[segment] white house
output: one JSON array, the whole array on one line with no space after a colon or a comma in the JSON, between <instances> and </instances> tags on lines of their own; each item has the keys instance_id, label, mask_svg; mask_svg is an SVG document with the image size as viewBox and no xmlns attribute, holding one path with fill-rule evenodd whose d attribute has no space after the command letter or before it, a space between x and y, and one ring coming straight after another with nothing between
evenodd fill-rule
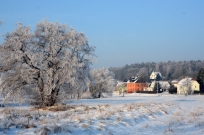
<instances>
[{"instance_id":1,"label":"white house","mask_svg":"<svg viewBox=\"0 0 204 135\"><path fill-rule=\"evenodd\" d=\"M150 86L146 88L145 87L144 91L154 91L154 86L155 88L156 82L154 81L148 85Z\"/></svg>"},{"instance_id":2,"label":"white house","mask_svg":"<svg viewBox=\"0 0 204 135\"><path fill-rule=\"evenodd\" d=\"M200 91L200 84L195 80L191 78L187 77L185 78L180 81L179 82L177 85L177 94L190 94L194 92L195 91Z\"/></svg>"},{"instance_id":3,"label":"white house","mask_svg":"<svg viewBox=\"0 0 204 135\"><path fill-rule=\"evenodd\" d=\"M144 89L144 91L154 91L155 84L156 85L158 84L155 82L158 82L160 86L159 91L164 90L168 90L170 87L170 83L169 85L168 81L152 81L152 82L149 86L149 87Z\"/></svg>"},{"instance_id":4,"label":"white house","mask_svg":"<svg viewBox=\"0 0 204 135\"><path fill-rule=\"evenodd\" d=\"M162 76L160 72L155 72L153 71L150 76L150 79L153 80L157 80L158 81L162 79Z\"/></svg>"}]
</instances>

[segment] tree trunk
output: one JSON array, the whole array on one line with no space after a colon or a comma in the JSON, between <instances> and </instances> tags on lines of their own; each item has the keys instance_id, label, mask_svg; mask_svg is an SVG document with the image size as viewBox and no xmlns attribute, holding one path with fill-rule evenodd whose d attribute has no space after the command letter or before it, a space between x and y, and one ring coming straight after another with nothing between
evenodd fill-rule
<instances>
[{"instance_id":1,"label":"tree trunk","mask_svg":"<svg viewBox=\"0 0 204 135\"><path fill-rule=\"evenodd\" d=\"M44 96L41 106L42 107L53 106L55 104L55 100L51 97L53 96Z\"/></svg>"}]
</instances>

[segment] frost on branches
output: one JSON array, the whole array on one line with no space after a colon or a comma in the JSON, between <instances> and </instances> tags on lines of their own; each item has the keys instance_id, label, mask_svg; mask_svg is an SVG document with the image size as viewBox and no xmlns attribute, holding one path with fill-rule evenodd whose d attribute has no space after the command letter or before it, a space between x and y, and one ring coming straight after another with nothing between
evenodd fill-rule
<instances>
[{"instance_id":1,"label":"frost on branches","mask_svg":"<svg viewBox=\"0 0 204 135\"><path fill-rule=\"evenodd\" d=\"M90 86L89 92L90 91L92 97L94 98L98 98L103 97L112 96L112 94L115 89L117 82L115 80L115 74L107 69L105 68L101 68L103 69L97 69L91 70L91 75L95 83L94 85Z\"/></svg>"},{"instance_id":2,"label":"frost on branches","mask_svg":"<svg viewBox=\"0 0 204 135\"><path fill-rule=\"evenodd\" d=\"M12 32L5 35L5 39L4 43L0 47L0 57L1 61L0 68L2 81L0 93L5 95L5 103L11 99L15 99L20 102L23 98L21 97L27 93L31 94L35 94L41 106L49 106L53 105L63 97L64 97L68 94L80 95L84 91L88 89L88 85L90 82L90 70L89 66L91 62L94 55L94 47L89 46L87 39L83 33L79 33L66 25L62 25L58 23L51 23L44 20L36 25L36 30L33 32L31 32L30 28L22 25L23 24L18 24L17 29Z\"/></svg>"}]
</instances>

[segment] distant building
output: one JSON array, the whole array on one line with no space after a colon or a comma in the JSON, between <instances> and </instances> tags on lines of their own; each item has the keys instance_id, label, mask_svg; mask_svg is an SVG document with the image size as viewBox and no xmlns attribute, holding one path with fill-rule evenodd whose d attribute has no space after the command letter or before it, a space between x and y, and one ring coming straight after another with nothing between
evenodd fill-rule
<instances>
[{"instance_id":1,"label":"distant building","mask_svg":"<svg viewBox=\"0 0 204 135\"><path fill-rule=\"evenodd\" d=\"M176 80L172 80L171 82L172 86L173 84L175 88L176 86L176 89L179 82L179 80L175 79Z\"/></svg>"},{"instance_id":2,"label":"distant building","mask_svg":"<svg viewBox=\"0 0 204 135\"><path fill-rule=\"evenodd\" d=\"M159 81L162 80L163 77L162 76L160 72L155 72L153 71L150 76L150 80L152 81L150 85L148 86L150 87L145 88L144 91L154 91L157 84L159 83L159 87L161 88L158 88L159 91L163 89L169 89L170 86L168 82L166 81Z\"/></svg>"},{"instance_id":3,"label":"distant building","mask_svg":"<svg viewBox=\"0 0 204 135\"><path fill-rule=\"evenodd\" d=\"M144 91L154 91L155 89L155 85L157 88L157 83L159 83L159 86L158 90L160 91L164 91L169 89L170 87L170 83L169 85L168 81L152 81L152 83L148 86L150 87L145 88Z\"/></svg>"},{"instance_id":4,"label":"distant building","mask_svg":"<svg viewBox=\"0 0 204 135\"><path fill-rule=\"evenodd\" d=\"M185 78L180 81L179 82L177 86L177 94L190 94L194 92L195 91L200 91L200 84L195 80L191 78L187 77Z\"/></svg>"},{"instance_id":5,"label":"distant building","mask_svg":"<svg viewBox=\"0 0 204 135\"><path fill-rule=\"evenodd\" d=\"M152 81L152 84L151 82L147 88L144 88L144 91L154 91L154 88L156 84L156 81Z\"/></svg>"},{"instance_id":6,"label":"distant building","mask_svg":"<svg viewBox=\"0 0 204 135\"><path fill-rule=\"evenodd\" d=\"M134 76L136 77L131 77L132 82L129 80L127 83L126 88L128 93L133 93L139 91L143 91L144 87L145 88L149 86L144 82L144 79L140 76Z\"/></svg>"},{"instance_id":7,"label":"distant building","mask_svg":"<svg viewBox=\"0 0 204 135\"><path fill-rule=\"evenodd\" d=\"M153 71L150 76L150 80L154 81L154 80L158 81L162 80L163 77L162 76L160 72L155 72Z\"/></svg>"}]
</instances>

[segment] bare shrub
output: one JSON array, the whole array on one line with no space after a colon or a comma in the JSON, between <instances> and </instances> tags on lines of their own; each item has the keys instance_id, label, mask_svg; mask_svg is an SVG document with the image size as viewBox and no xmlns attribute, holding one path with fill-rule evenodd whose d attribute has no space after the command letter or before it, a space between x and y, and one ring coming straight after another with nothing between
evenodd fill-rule
<instances>
[{"instance_id":1,"label":"bare shrub","mask_svg":"<svg viewBox=\"0 0 204 135\"><path fill-rule=\"evenodd\" d=\"M116 119L116 122L120 122L121 120L120 116L119 118L118 116Z\"/></svg>"},{"instance_id":2,"label":"bare shrub","mask_svg":"<svg viewBox=\"0 0 204 135\"><path fill-rule=\"evenodd\" d=\"M202 116L204 114L204 110L200 108L198 108L193 111L193 112L195 116Z\"/></svg>"},{"instance_id":3,"label":"bare shrub","mask_svg":"<svg viewBox=\"0 0 204 135\"><path fill-rule=\"evenodd\" d=\"M56 125L54 125L53 127L52 125L52 130L54 133L58 133L62 132L62 128L60 126Z\"/></svg>"},{"instance_id":4,"label":"bare shrub","mask_svg":"<svg viewBox=\"0 0 204 135\"><path fill-rule=\"evenodd\" d=\"M48 110L51 111L55 112L60 111L66 111L67 109L66 105L57 105L55 106L49 107Z\"/></svg>"},{"instance_id":5,"label":"bare shrub","mask_svg":"<svg viewBox=\"0 0 204 135\"><path fill-rule=\"evenodd\" d=\"M173 113L172 116L181 116L182 115L181 112L175 112L177 113Z\"/></svg>"},{"instance_id":6,"label":"bare shrub","mask_svg":"<svg viewBox=\"0 0 204 135\"><path fill-rule=\"evenodd\" d=\"M198 121L197 121L195 125L196 127L199 126L204 126L204 120L203 119Z\"/></svg>"},{"instance_id":7,"label":"bare shrub","mask_svg":"<svg viewBox=\"0 0 204 135\"><path fill-rule=\"evenodd\" d=\"M73 119L74 121L78 121L80 124L82 121L82 119L77 115L78 116L74 116Z\"/></svg>"},{"instance_id":8,"label":"bare shrub","mask_svg":"<svg viewBox=\"0 0 204 135\"><path fill-rule=\"evenodd\" d=\"M126 111L131 111L133 108L132 109L131 105L129 105L126 107Z\"/></svg>"},{"instance_id":9,"label":"bare shrub","mask_svg":"<svg viewBox=\"0 0 204 135\"><path fill-rule=\"evenodd\" d=\"M112 110L107 110L106 113L106 115L110 116L114 114L115 112Z\"/></svg>"},{"instance_id":10,"label":"bare shrub","mask_svg":"<svg viewBox=\"0 0 204 135\"><path fill-rule=\"evenodd\" d=\"M168 120L170 121L166 121L168 122L167 129L165 132L173 132L173 126L178 122L173 118L172 117Z\"/></svg>"},{"instance_id":11,"label":"bare shrub","mask_svg":"<svg viewBox=\"0 0 204 135\"><path fill-rule=\"evenodd\" d=\"M147 123L144 127L144 128L148 128L149 126Z\"/></svg>"},{"instance_id":12,"label":"bare shrub","mask_svg":"<svg viewBox=\"0 0 204 135\"><path fill-rule=\"evenodd\" d=\"M101 120L102 118L102 105L98 105L98 109L101 115Z\"/></svg>"},{"instance_id":13,"label":"bare shrub","mask_svg":"<svg viewBox=\"0 0 204 135\"><path fill-rule=\"evenodd\" d=\"M49 135L51 131L51 129L49 127L45 126L43 126L43 127L33 132L38 134L41 135Z\"/></svg>"},{"instance_id":14,"label":"bare shrub","mask_svg":"<svg viewBox=\"0 0 204 135\"><path fill-rule=\"evenodd\" d=\"M72 114L71 112L65 112L67 113L63 113L60 118L63 119L70 117Z\"/></svg>"},{"instance_id":15,"label":"bare shrub","mask_svg":"<svg viewBox=\"0 0 204 135\"><path fill-rule=\"evenodd\" d=\"M87 124L82 124L82 128L83 128L87 129L91 126Z\"/></svg>"},{"instance_id":16,"label":"bare shrub","mask_svg":"<svg viewBox=\"0 0 204 135\"><path fill-rule=\"evenodd\" d=\"M31 111L38 111L39 113L39 110L50 111L56 112L59 111L65 111L75 109L78 107L75 105L68 105L60 104L56 104L56 105L49 107L40 107L42 108L36 107L32 108Z\"/></svg>"},{"instance_id":17,"label":"bare shrub","mask_svg":"<svg viewBox=\"0 0 204 135\"><path fill-rule=\"evenodd\" d=\"M107 104L103 107L108 108L112 107L108 104Z\"/></svg>"},{"instance_id":18,"label":"bare shrub","mask_svg":"<svg viewBox=\"0 0 204 135\"><path fill-rule=\"evenodd\" d=\"M49 124L50 123L50 119L44 118L46 119L42 119L40 122L40 124Z\"/></svg>"}]
</instances>

